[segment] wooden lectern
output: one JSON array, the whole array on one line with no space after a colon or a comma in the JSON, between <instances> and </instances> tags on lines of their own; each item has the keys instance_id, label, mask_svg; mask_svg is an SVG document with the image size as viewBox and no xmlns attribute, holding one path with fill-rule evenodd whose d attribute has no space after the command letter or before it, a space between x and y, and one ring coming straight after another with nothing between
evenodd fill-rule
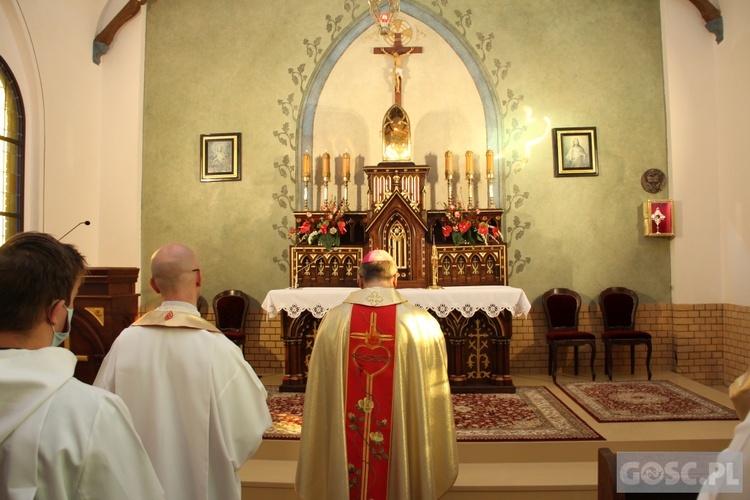
<instances>
[{"instance_id":1,"label":"wooden lectern","mask_svg":"<svg viewBox=\"0 0 750 500\"><path fill-rule=\"evenodd\" d=\"M99 267L89 268L75 300L71 334L63 345L72 351L78 359L74 377L86 383L93 383L103 360L119 333L135 321L138 314L138 295L134 290L140 269L127 267Z\"/></svg>"}]
</instances>

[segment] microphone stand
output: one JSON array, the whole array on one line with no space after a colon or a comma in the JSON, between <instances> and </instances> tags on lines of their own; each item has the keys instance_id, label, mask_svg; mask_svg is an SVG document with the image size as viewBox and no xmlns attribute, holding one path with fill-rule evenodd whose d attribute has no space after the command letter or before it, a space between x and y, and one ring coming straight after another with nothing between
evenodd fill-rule
<instances>
[{"instance_id":1,"label":"microphone stand","mask_svg":"<svg viewBox=\"0 0 750 500\"><path fill-rule=\"evenodd\" d=\"M300 273L304 272L314 265L316 261L315 260L311 260L310 262L301 268L295 271L293 289L297 289L298 287L299 277Z\"/></svg>"},{"instance_id":2,"label":"microphone stand","mask_svg":"<svg viewBox=\"0 0 750 500\"><path fill-rule=\"evenodd\" d=\"M83 221L82 221L77 224L57 240L60 241L74 230L81 225L87 225L87 226L91 224L91 222L87 220Z\"/></svg>"}]
</instances>

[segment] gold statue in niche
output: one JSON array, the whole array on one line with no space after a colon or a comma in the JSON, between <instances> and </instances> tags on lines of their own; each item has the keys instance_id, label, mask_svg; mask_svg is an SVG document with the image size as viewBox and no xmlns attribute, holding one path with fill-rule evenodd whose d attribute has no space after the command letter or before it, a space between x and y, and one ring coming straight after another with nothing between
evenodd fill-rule
<instances>
[{"instance_id":1,"label":"gold statue in niche","mask_svg":"<svg viewBox=\"0 0 750 500\"><path fill-rule=\"evenodd\" d=\"M407 161L411 160L412 143L411 144L410 124L408 116L403 108L395 103L386 113L384 117L382 130L383 146L383 157L384 161Z\"/></svg>"}]
</instances>

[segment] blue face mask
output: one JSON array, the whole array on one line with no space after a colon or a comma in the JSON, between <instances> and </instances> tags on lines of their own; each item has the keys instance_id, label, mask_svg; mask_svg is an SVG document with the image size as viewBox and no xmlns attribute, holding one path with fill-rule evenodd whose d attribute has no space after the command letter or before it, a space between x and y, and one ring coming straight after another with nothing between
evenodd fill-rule
<instances>
[{"instance_id":1,"label":"blue face mask","mask_svg":"<svg viewBox=\"0 0 750 500\"><path fill-rule=\"evenodd\" d=\"M55 332L54 325L52 326L53 332L53 339L51 345L56 347L63 343L65 339L69 336L71 330L72 320L74 309L66 307L67 313L67 330L62 332Z\"/></svg>"}]
</instances>

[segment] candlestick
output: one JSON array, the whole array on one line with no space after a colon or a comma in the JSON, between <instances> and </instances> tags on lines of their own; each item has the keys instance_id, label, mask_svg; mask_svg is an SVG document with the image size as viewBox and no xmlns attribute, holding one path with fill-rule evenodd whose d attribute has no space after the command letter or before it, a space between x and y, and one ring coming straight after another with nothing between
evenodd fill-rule
<instances>
[{"instance_id":1,"label":"candlestick","mask_svg":"<svg viewBox=\"0 0 750 500\"><path fill-rule=\"evenodd\" d=\"M474 170L473 167L473 152L469 150L467 150L465 155L466 161L466 172L467 176L472 175Z\"/></svg>"},{"instance_id":2,"label":"candlestick","mask_svg":"<svg viewBox=\"0 0 750 500\"><path fill-rule=\"evenodd\" d=\"M345 181L349 180L350 174L350 155L347 149L342 157L342 176Z\"/></svg>"},{"instance_id":3,"label":"candlestick","mask_svg":"<svg viewBox=\"0 0 750 500\"><path fill-rule=\"evenodd\" d=\"M445 174L448 186L448 205L452 205L453 201L452 195L453 173L453 154L449 149L445 154Z\"/></svg>"},{"instance_id":4,"label":"candlestick","mask_svg":"<svg viewBox=\"0 0 750 500\"><path fill-rule=\"evenodd\" d=\"M326 150L322 157L322 174L324 186L322 203L321 210L328 210L328 184L330 177L330 155Z\"/></svg>"},{"instance_id":5,"label":"candlestick","mask_svg":"<svg viewBox=\"0 0 750 500\"><path fill-rule=\"evenodd\" d=\"M473 209L473 170L473 151L467 150L465 155L466 159L466 176L468 183L468 202L467 209Z\"/></svg>"},{"instance_id":6,"label":"candlestick","mask_svg":"<svg viewBox=\"0 0 750 500\"><path fill-rule=\"evenodd\" d=\"M330 178L330 155L326 150L322 156L322 174L324 182Z\"/></svg>"},{"instance_id":7,"label":"candlestick","mask_svg":"<svg viewBox=\"0 0 750 500\"><path fill-rule=\"evenodd\" d=\"M486 152L486 158L487 162L486 169L488 184L488 208L496 208L494 202L494 191L493 187L494 183L494 153L491 149Z\"/></svg>"},{"instance_id":8,"label":"candlestick","mask_svg":"<svg viewBox=\"0 0 750 500\"><path fill-rule=\"evenodd\" d=\"M311 158L309 153L306 149L306 151L303 155L302 177L304 184L303 196L304 206L304 210L307 211L309 210L308 197L308 184L310 179L311 173Z\"/></svg>"},{"instance_id":9,"label":"candlestick","mask_svg":"<svg viewBox=\"0 0 750 500\"><path fill-rule=\"evenodd\" d=\"M343 200L342 207L348 207L348 184L350 177L350 156L347 150L345 152L342 159L342 174L344 185L343 196Z\"/></svg>"},{"instance_id":10,"label":"candlestick","mask_svg":"<svg viewBox=\"0 0 750 500\"><path fill-rule=\"evenodd\" d=\"M302 173L303 179L309 179L311 175L311 157L307 149L303 156L303 162Z\"/></svg>"}]
</instances>

